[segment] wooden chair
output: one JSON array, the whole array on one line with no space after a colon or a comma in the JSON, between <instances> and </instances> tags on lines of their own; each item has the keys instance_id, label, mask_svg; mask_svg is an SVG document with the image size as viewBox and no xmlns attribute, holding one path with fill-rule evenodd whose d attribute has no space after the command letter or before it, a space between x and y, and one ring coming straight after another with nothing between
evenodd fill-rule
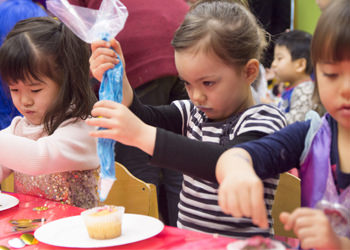
<instances>
[{"instance_id":1,"label":"wooden chair","mask_svg":"<svg viewBox=\"0 0 350 250\"><path fill-rule=\"evenodd\" d=\"M146 183L132 175L121 163L115 162L116 177L117 179L114 183L104 203L104 204L124 206L126 213L130 213L141 214L151 216L157 218L159 217L158 208L156 187L154 184Z\"/></svg>"},{"instance_id":2,"label":"wooden chair","mask_svg":"<svg viewBox=\"0 0 350 250\"><path fill-rule=\"evenodd\" d=\"M297 238L293 231L285 231L282 224L279 219L280 213L285 211L287 212L291 212L296 208L300 207L301 200L300 179L297 177L289 173L284 173L280 175L280 180L276 192L274 202L272 208L272 215L274 222L274 227L273 225L274 231L276 236L282 236L294 238Z\"/></svg>"},{"instance_id":3,"label":"wooden chair","mask_svg":"<svg viewBox=\"0 0 350 250\"><path fill-rule=\"evenodd\" d=\"M1 182L1 190L5 192L14 192L14 176L12 172L6 179Z\"/></svg>"}]
</instances>

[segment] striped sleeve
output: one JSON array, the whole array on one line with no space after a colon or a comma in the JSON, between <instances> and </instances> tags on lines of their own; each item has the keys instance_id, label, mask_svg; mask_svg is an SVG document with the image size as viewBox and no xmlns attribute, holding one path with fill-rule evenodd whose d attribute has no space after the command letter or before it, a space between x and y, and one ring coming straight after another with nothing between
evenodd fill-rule
<instances>
[{"instance_id":1,"label":"striped sleeve","mask_svg":"<svg viewBox=\"0 0 350 250\"><path fill-rule=\"evenodd\" d=\"M170 105L175 105L179 110L181 112L182 120L182 135L184 135L186 134L187 124L190 118L191 110L193 110L194 106L189 100L179 100L172 102L172 104Z\"/></svg>"},{"instance_id":2,"label":"striped sleeve","mask_svg":"<svg viewBox=\"0 0 350 250\"><path fill-rule=\"evenodd\" d=\"M260 104L262 105L257 105L250 108L241 115L234 129L233 136L234 138L242 134L249 132L260 132L270 134L277 131L286 126L286 120L284 116L276 107L270 105Z\"/></svg>"}]
</instances>

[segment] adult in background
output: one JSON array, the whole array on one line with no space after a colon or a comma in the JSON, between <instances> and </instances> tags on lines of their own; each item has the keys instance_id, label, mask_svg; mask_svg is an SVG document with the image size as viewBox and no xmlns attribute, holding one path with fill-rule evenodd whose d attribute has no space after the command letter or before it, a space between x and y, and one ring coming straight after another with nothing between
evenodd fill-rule
<instances>
[{"instance_id":1,"label":"adult in background","mask_svg":"<svg viewBox=\"0 0 350 250\"><path fill-rule=\"evenodd\" d=\"M170 43L175 31L180 25L189 8L187 3L183 0L167 0L165 5L163 0L123 0L122 2L128 9L129 15L124 28L116 37L123 49L123 52L126 63L126 73L132 86L135 90L136 94L144 104L155 105L161 105L170 104L173 100L184 99L188 98L182 81L178 79L174 61L174 51ZM148 164L149 160L149 155L136 148L127 146L117 142L115 148L116 160L126 166L131 173L138 178L146 182L155 184L157 187L160 213L166 225L176 226L178 210L179 194L181 187L183 178L181 173L177 171L155 167ZM98 9L103 0L68 0L73 4L94 9Z\"/></svg>"}]
</instances>

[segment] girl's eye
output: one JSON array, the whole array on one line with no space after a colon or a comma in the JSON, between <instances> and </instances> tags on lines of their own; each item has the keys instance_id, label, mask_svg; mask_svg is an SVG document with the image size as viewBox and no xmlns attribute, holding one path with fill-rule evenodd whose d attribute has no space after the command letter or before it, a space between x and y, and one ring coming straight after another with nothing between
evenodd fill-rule
<instances>
[{"instance_id":1,"label":"girl's eye","mask_svg":"<svg viewBox=\"0 0 350 250\"><path fill-rule=\"evenodd\" d=\"M182 80L182 81L185 86L191 85L187 82L188 81Z\"/></svg>"},{"instance_id":2,"label":"girl's eye","mask_svg":"<svg viewBox=\"0 0 350 250\"><path fill-rule=\"evenodd\" d=\"M203 85L207 86L211 86L215 84L214 82L210 81L205 81L204 80Z\"/></svg>"},{"instance_id":3,"label":"girl's eye","mask_svg":"<svg viewBox=\"0 0 350 250\"><path fill-rule=\"evenodd\" d=\"M11 92L17 92L19 90L17 89L10 89Z\"/></svg>"},{"instance_id":4,"label":"girl's eye","mask_svg":"<svg viewBox=\"0 0 350 250\"><path fill-rule=\"evenodd\" d=\"M339 75L335 73L323 73L323 74L325 77L333 79L337 77Z\"/></svg>"},{"instance_id":5,"label":"girl's eye","mask_svg":"<svg viewBox=\"0 0 350 250\"><path fill-rule=\"evenodd\" d=\"M36 90L31 90L31 92L36 93L40 92L42 89L34 89Z\"/></svg>"}]
</instances>

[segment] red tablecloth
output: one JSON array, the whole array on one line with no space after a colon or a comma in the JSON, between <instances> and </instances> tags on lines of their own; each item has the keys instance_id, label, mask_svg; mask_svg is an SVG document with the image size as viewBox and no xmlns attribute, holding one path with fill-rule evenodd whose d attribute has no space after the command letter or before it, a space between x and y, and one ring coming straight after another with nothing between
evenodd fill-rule
<instances>
[{"instance_id":1,"label":"red tablecloth","mask_svg":"<svg viewBox=\"0 0 350 250\"><path fill-rule=\"evenodd\" d=\"M45 223L65 217L79 215L83 209L46 200L31 196L20 194L9 194L18 198L20 202L17 206L0 212L0 245L9 247L8 242L9 240L20 236L21 233L14 234L11 230L11 224L8 222L12 219L28 219L45 218L46 222ZM223 237L216 237L212 235L185 230L173 227L165 226L162 232L151 238L141 241L116 247L103 248L106 249L188 249L193 250L200 249L226 249L227 244L234 241L234 239ZM72 248L55 247L39 242L38 244L24 247L23 250L36 249L65 249L67 250ZM43 211L33 211L34 207L48 206L48 209Z\"/></svg>"}]
</instances>

